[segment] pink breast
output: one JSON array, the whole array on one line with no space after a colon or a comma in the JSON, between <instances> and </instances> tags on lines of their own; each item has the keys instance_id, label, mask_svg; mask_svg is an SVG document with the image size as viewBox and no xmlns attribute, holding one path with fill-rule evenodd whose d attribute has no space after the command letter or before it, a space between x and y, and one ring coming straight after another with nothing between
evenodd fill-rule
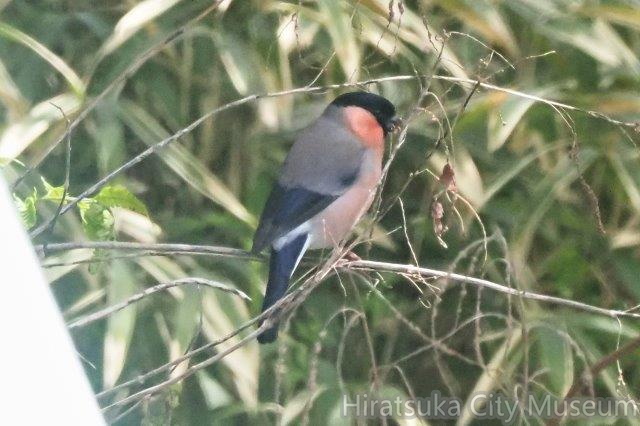
<instances>
[{"instance_id":1,"label":"pink breast","mask_svg":"<svg viewBox=\"0 0 640 426\"><path fill-rule=\"evenodd\" d=\"M361 175L351 188L341 196L311 221L311 241L310 248L320 248L336 246L340 242L350 233L353 227L360 218L369 208L375 196L376 187L381 175L381 156L372 150L366 154Z\"/></svg>"}]
</instances>

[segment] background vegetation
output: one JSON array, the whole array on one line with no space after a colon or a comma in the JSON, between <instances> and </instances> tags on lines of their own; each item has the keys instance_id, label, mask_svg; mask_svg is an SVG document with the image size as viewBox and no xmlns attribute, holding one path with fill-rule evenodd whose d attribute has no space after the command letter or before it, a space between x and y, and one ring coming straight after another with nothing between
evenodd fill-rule
<instances>
[{"instance_id":1,"label":"background vegetation","mask_svg":"<svg viewBox=\"0 0 640 426\"><path fill-rule=\"evenodd\" d=\"M640 176L637 123L640 118L640 3L635 0L454 0L404 1L147 0L143 1L7 0L0 2L0 154L5 175L36 244L94 240L199 244L248 249L260 210L294 135L343 89L307 90L249 101L216 113L73 206L73 198L136 155L218 108L245 96L397 76L409 77L358 86L387 96L409 123L393 161L382 192L382 215L372 234L360 227L365 241L354 250L365 259L426 266L486 279L514 288L570 299L607 309L628 310L640 305ZM569 394L637 398L640 379L636 345L640 330L639 319L607 316L440 279L419 279L413 275L342 270L322 283L293 314L277 345L260 347L252 340L212 365L146 398L106 409L105 416L117 424L220 424L258 422L350 424L338 415L342 392L426 397L434 390L465 400L474 390L499 390L511 397L551 394L561 398ZM245 259L180 253L78 249L44 251L43 264L61 308L70 322L122 301L148 287L188 277L200 279L146 297L107 317L71 330L95 392L103 392L227 335L259 313L267 265ZM101 395L104 407L187 370L186 362L166 372ZM191 366L237 344L252 328L190 358ZM215 282L243 291L251 300L210 288ZM511 89L578 108L560 106L487 86ZM439 176L448 162L455 173L455 187ZM608 363L589 374L595 362L612 353ZM65 212L50 226L59 206ZM312 255L304 269L318 264ZM625 354L613 352L631 342ZM458 424L475 422L465 414ZM630 417L617 424L639 423Z\"/></svg>"}]
</instances>

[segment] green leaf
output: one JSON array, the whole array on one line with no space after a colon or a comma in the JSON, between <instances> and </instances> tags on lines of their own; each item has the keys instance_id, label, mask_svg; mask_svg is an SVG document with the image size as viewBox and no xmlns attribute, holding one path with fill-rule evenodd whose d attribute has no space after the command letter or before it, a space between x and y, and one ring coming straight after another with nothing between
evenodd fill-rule
<instances>
[{"instance_id":1,"label":"green leaf","mask_svg":"<svg viewBox=\"0 0 640 426\"><path fill-rule=\"evenodd\" d=\"M37 193L34 188L34 193L30 196L25 199L26 200L21 200L18 196L14 195L14 199L16 203L19 213L24 224L27 229L31 228L36 224L37 220L37 214L35 204L37 200Z\"/></svg>"},{"instance_id":2,"label":"green leaf","mask_svg":"<svg viewBox=\"0 0 640 426\"><path fill-rule=\"evenodd\" d=\"M46 61L60 73L65 78L69 85L76 94L80 96L84 96L85 86L82 80L78 75L62 58L58 56L38 41L27 34L8 24L0 22L0 36L7 39L12 40L25 46L30 49Z\"/></svg>"},{"instance_id":3,"label":"green leaf","mask_svg":"<svg viewBox=\"0 0 640 426\"><path fill-rule=\"evenodd\" d=\"M45 188L46 194L41 198L45 200L53 201L58 203L62 200L64 193L64 186L59 186L55 187L50 184L42 177L42 182ZM69 201L69 194L66 194L65 201Z\"/></svg>"},{"instance_id":4,"label":"green leaf","mask_svg":"<svg viewBox=\"0 0 640 426\"><path fill-rule=\"evenodd\" d=\"M148 210L141 200L139 199L126 188L121 185L115 185L111 186L105 186L93 199L106 207L120 207L129 210L148 216Z\"/></svg>"},{"instance_id":5,"label":"green leaf","mask_svg":"<svg viewBox=\"0 0 640 426\"><path fill-rule=\"evenodd\" d=\"M318 2L319 9L323 16L325 27L333 42L333 46L341 66L345 75L351 78L356 78L360 69L361 59L360 51L351 22L349 11L344 9L339 1L335 0L322 0Z\"/></svg>"},{"instance_id":6,"label":"green leaf","mask_svg":"<svg viewBox=\"0 0 640 426\"><path fill-rule=\"evenodd\" d=\"M78 204L85 233L90 239L94 240L103 241L112 239L115 235L114 224L114 218L111 212L103 205L92 200L83 200L86 201Z\"/></svg>"},{"instance_id":7,"label":"green leaf","mask_svg":"<svg viewBox=\"0 0 640 426\"><path fill-rule=\"evenodd\" d=\"M210 172L204 163L184 147L174 143L157 153L163 161L190 186L227 210L245 223L255 226L257 220L245 207L219 177ZM152 115L134 103L128 103L121 109L121 117L128 125L147 145L151 145L169 136L169 134Z\"/></svg>"},{"instance_id":8,"label":"green leaf","mask_svg":"<svg viewBox=\"0 0 640 426\"><path fill-rule=\"evenodd\" d=\"M566 394L573 382L573 373L574 367L572 351L566 339L554 330L545 327L541 327L536 330L539 343L541 367L548 371L549 388L558 395L561 396Z\"/></svg>"},{"instance_id":9,"label":"green leaf","mask_svg":"<svg viewBox=\"0 0 640 426\"><path fill-rule=\"evenodd\" d=\"M101 49L100 56L103 57L112 52L143 28L148 25L156 18L161 15L181 0L143 0L145 1L139 2L120 18L116 25L112 34Z\"/></svg>"},{"instance_id":10,"label":"green leaf","mask_svg":"<svg viewBox=\"0 0 640 426\"><path fill-rule=\"evenodd\" d=\"M136 314L139 306L135 303L130 305L125 309L115 313L108 318L104 340L103 355L104 365L102 369L104 388L110 388L116 383L125 365L136 321ZM107 299L107 304L112 305L127 299L138 291L138 287L134 272L126 262L114 261L106 273L106 279L108 283L106 287Z\"/></svg>"},{"instance_id":11,"label":"green leaf","mask_svg":"<svg viewBox=\"0 0 640 426\"><path fill-rule=\"evenodd\" d=\"M496 108L490 113L488 123L488 151L493 152L501 148L505 143L518 125L522 120L527 111L535 104L535 100L512 95L510 96L505 96L500 108ZM557 92L558 88L554 86L540 89L526 91L537 96L544 97L551 93Z\"/></svg>"}]
</instances>

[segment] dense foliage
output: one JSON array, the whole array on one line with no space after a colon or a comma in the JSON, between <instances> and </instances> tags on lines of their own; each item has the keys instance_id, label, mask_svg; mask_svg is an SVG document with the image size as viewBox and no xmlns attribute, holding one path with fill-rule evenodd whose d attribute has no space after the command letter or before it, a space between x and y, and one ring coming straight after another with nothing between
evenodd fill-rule
<instances>
[{"instance_id":1,"label":"dense foliage","mask_svg":"<svg viewBox=\"0 0 640 426\"><path fill-rule=\"evenodd\" d=\"M301 1L225 0L199 17L214 1L149 0L141 1L2 1L0 24L0 151L4 176L11 186L32 167L36 168L12 188L27 228L39 231L34 244L93 240L184 243L249 249L258 216L294 135L344 88L306 91L248 101L219 112L114 179L47 226L58 209L125 162L218 107L249 95L401 76L361 87L388 96L408 122L406 139L394 136L389 151L402 139L383 187L380 222L363 221L359 235L368 240L354 249L362 258L455 271L508 286L621 311L640 305L640 173L637 129L632 123L640 120L640 4L635 0L434 0L430 1L336 0ZM140 402L105 410L117 424L220 424L275 421L317 424L351 423L340 416L341 394L368 393L407 397L428 395L435 390L464 400L474 391L500 391L511 398L527 392L564 397L575 382L580 385L576 395L637 397L640 375L636 354L622 357L591 377L584 373L599 359L639 336L640 320L610 317L445 280L421 280L408 274L342 272L324 281L295 313L277 344L261 347L251 341L214 364ZM60 306L69 321L124 300L148 287L186 277L203 277L244 291L252 301L205 286L179 286L151 295L102 320L71 330L95 392L108 389L224 336L259 313L267 265L231 257L83 249L48 252L42 261ZM187 369L185 362L169 372L105 395L100 401L104 407ZM194 357L191 366L237 343L252 329ZM68 190L65 186L67 146L71 146ZM66 139L65 132L84 111L88 111ZM318 264L313 254L303 270ZM438 179L447 163L453 172Z\"/></svg>"}]
</instances>

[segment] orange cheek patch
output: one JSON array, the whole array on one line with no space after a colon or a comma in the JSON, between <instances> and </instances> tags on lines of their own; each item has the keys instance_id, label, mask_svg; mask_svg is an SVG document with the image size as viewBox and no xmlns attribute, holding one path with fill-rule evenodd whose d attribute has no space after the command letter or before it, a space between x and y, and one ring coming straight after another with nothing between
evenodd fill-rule
<instances>
[{"instance_id":1,"label":"orange cheek patch","mask_svg":"<svg viewBox=\"0 0 640 426\"><path fill-rule=\"evenodd\" d=\"M374 115L362 108L351 106L345 108L345 116L349 129L359 138L363 145L369 148L380 148L383 146L384 138L383 130L377 121Z\"/></svg>"}]
</instances>

